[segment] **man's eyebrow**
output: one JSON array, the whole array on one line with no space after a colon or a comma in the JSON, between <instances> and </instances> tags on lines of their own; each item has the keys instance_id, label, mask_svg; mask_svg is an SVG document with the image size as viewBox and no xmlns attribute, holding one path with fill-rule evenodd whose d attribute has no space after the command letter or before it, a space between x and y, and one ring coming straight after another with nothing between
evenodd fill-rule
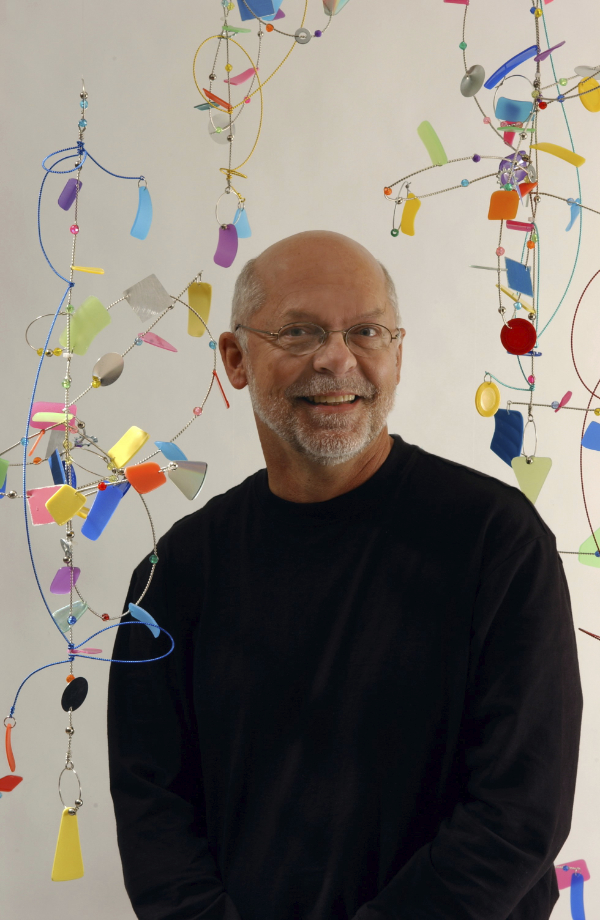
<instances>
[{"instance_id":1,"label":"man's eyebrow","mask_svg":"<svg viewBox=\"0 0 600 920\"><path fill-rule=\"evenodd\" d=\"M282 323L304 320L312 320L317 314L310 310L291 309L283 312L281 316ZM374 309L359 315L354 320L359 323L361 320L384 315L385 310L381 308L374 308Z\"/></svg>"}]
</instances>

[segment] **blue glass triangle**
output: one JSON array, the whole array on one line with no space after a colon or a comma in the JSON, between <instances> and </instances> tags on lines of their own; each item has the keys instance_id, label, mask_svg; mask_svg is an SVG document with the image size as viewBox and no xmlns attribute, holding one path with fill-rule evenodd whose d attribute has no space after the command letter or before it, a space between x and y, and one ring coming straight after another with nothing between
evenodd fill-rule
<instances>
[{"instance_id":1,"label":"blue glass triangle","mask_svg":"<svg viewBox=\"0 0 600 920\"><path fill-rule=\"evenodd\" d=\"M154 441L155 444L163 454L167 460L176 462L177 461L186 461L187 458L179 446L172 442Z\"/></svg>"},{"instance_id":2,"label":"blue glass triangle","mask_svg":"<svg viewBox=\"0 0 600 920\"><path fill-rule=\"evenodd\" d=\"M522 413L513 409L509 410L498 409L494 416L495 424L495 431L490 446L491 450L495 453L506 463L510 465L513 458L520 455L523 442L524 422Z\"/></svg>"},{"instance_id":3,"label":"blue glass triangle","mask_svg":"<svg viewBox=\"0 0 600 920\"><path fill-rule=\"evenodd\" d=\"M587 448L593 450L600 451L600 424L592 420L588 426L581 441L582 445Z\"/></svg>"},{"instance_id":4,"label":"blue glass triangle","mask_svg":"<svg viewBox=\"0 0 600 920\"><path fill-rule=\"evenodd\" d=\"M129 607L129 611L132 616L133 617L148 626L150 630L155 638L160 635L160 629L152 616L144 609L130 602Z\"/></svg>"}]
</instances>

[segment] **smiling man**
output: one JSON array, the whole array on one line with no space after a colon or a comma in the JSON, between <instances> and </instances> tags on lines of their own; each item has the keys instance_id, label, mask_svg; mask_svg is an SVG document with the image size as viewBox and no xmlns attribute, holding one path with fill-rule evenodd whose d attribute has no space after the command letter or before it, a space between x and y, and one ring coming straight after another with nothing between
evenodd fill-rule
<instances>
[{"instance_id":1,"label":"smiling man","mask_svg":"<svg viewBox=\"0 0 600 920\"><path fill-rule=\"evenodd\" d=\"M220 339L221 355L232 386L248 387L267 467L174 525L159 542L159 566L142 603L176 640L175 652L152 665L112 665L109 692L109 744L111 783L125 884L139 920L548 920L559 894L553 864L570 831L583 701L567 585L552 533L526 498L510 486L409 444L386 428L400 376L403 336L393 282L384 267L361 245L339 234L314 231L280 241L243 267L234 292L231 327ZM133 660L157 655L147 628L119 628L113 657ZM148 583L148 560L136 568L126 603L137 600Z\"/></svg>"}]
</instances>

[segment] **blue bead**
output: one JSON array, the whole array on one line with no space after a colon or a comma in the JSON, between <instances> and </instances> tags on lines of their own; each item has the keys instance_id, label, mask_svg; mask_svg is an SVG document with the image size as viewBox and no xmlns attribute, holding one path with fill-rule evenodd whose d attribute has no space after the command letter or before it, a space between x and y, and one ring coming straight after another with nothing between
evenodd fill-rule
<instances>
[{"instance_id":1,"label":"blue bead","mask_svg":"<svg viewBox=\"0 0 600 920\"><path fill-rule=\"evenodd\" d=\"M143 339L140 337L136 337L134 341L134 344L137 346L141 346L143 343Z\"/></svg>"},{"instance_id":2,"label":"blue bead","mask_svg":"<svg viewBox=\"0 0 600 920\"><path fill-rule=\"evenodd\" d=\"M77 618L74 616L69 616L67 621L69 625L73 625L77 623Z\"/></svg>"},{"instance_id":3,"label":"blue bead","mask_svg":"<svg viewBox=\"0 0 600 920\"><path fill-rule=\"evenodd\" d=\"M78 123L79 128L83 128L87 126L87 122L86 120L82 118Z\"/></svg>"},{"instance_id":4,"label":"blue bead","mask_svg":"<svg viewBox=\"0 0 600 920\"><path fill-rule=\"evenodd\" d=\"M559 406L559 402L558 401L554 401L551 403L551 407L555 410L557 410Z\"/></svg>"},{"instance_id":5,"label":"blue bead","mask_svg":"<svg viewBox=\"0 0 600 920\"><path fill-rule=\"evenodd\" d=\"M565 99L565 96L561 94L557 98L558 101L562 103Z\"/></svg>"},{"instance_id":6,"label":"blue bead","mask_svg":"<svg viewBox=\"0 0 600 920\"><path fill-rule=\"evenodd\" d=\"M84 99L80 101L80 107L84 109L88 107L88 101Z\"/></svg>"},{"instance_id":7,"label":"blue bead","mask_svg":"<svg viewBox=\"0 0 600 920\"><path fill-rule=\"evenodd\" d=\"M21 445L26 446L28 442L28 440L26 437L22 437L20 440Z\"/></svg>"},{"instance_id":8,"label":"blue bead","mask_svg":"<svg viewBox=\"0 0 600 920\"><path fill-rule=\"evenodd\" d=\"M523 305L519 302L515 302L514 307L515 305L515 309L520 310L522 306Z\"/></svg>"},{"instance_id":9,"label":"blue bead","mask_svg":"<svg viewBox=\"0 0 600 920\"><path fill-rule=\"evenodd\" d=\"M469 181L470 180L464 179L462 180L461 181L461 186L466 187L469 185Z\"/></svg>"},{"instance_id":10,"label":"blue bead","mask_svg":"<svg viewBox=\"0 0 600 920\"><path fill-rule=\"evenodd\" d=\"M535 7L531 7L530 9L530 13L532 14L536 14L535 13L536 8Z\"/></svg>"},{"instance_id":11,"label":"blue bead","mask_svg":"<svg viewBox=\"0 0 600 920\"><path fill-rule=\"evenodd\" d=\"M214 350L216 350L217 345L216 341L212 340L209 343L210 348Z\"/></svg>"},{"instance_id":12,"label":"blue bead","mask_svg":"<svg viewBox=\"0 0 600 920\"><path fill-rule=\"evenodd\" d=\"M600 553L597 549L595 552L595 555L596 557L600 557Z\"/></svg>"}]
</instances>

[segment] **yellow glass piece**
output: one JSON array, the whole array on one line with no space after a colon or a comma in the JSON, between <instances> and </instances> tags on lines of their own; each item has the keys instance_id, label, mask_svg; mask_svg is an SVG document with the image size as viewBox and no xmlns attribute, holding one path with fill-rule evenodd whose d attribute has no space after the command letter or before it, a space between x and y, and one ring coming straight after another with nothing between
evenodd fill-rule
<instances>
[{"instance_id":1,"label":"yellow glass piece","mask_svg":"<svg viewBox=\"0 0 600 920\"><path fill-rule=\"evenodd\" d=\"M65 420L65 413L45 412L38 412L33 415L31 420L32 422L41 423L64 424ZM74 418L73 414L68 413L68 420L70 421Z\"/></svg>"},{"instance_id":2,"label":"yellow glass piece","mask_svg":"<svg viewBox=\"0 0 600 920\"><path fill-rule=\"evenodd\" d=\"M475 405L479 414L485 417L491 417L496 413L500 405L501 397L499 389L495 383L491 381L484 381L477 389L475 397Z\"/></svg>"},{"instance_id":3,"label":"yellow glass piece","mask_svg":"<svg viewBox=\"0 0 600 920\"><path fill-rule=\"evenodd\" d=\"M104 269L95 267L86 267L73 265L71 266L74 271L80 271L88 273L99 274L105 274Z\"/></svg>"},{"instance_id":4,"label":"yellow glass piece","mask_svg":"<svg viewBox=\"0 0 600 920\"><path fill-rule=\"evenodd\" d=\"M79 355L85 355L91 343L98 333L111 322L110 314L98 299L90 295L72 315L71 320L71 331L70 335L71 351ZM67 347L67 330L65 326L59 338L59 342L63 347Z\"/></svg>"},{"instance_id":5,"label":"yellow glass piece","mask_svg":"<svg viewBox=\"0 0 600 920\"><path fill-rule=\"evenodd\" d=\"M225 176L229 178L233 175L238 177L247 178L247 175L235 170L235 169L220 168L220 170Z\"/></svg>"},{"instance_id":6,"label":"yellow glass piece","mask_svg":"<svg viewBox=\"0 0 600 920\"><path fill-rule=\"evenodd\" d=\"M107 454L115 464L115 468L123 468L144 445L149 440L149 434L138 427L132 425L122 437L107 453Z\"/></svg>"},{"instance_id":7,"label":"yellow glass piece","mask_svg":"<svg viewBox=\"0 0 600 920\"><path fill-rule=\"evenodd\" d=\"M86 498L70 486L64 483L48 500L45 504L45 506L58 525L63 525L79 512L85 504Z\"/></svg>"},{"instance_id":8,"label":"yellow glass piece","mask_svg":"<svg viewBox=\"0 0 600 920\"><path fill-rule=\"evenodd\" d=\"M61 819L51 877L52 881L68 881L83 877L84 871L78 827L77 814L70 814L68 808L64 808Z\"/></svg>"},{"instance_id":9,"label":"yellow glass piece","mask_svg":"<svg viewBox=\"0 0 600 920\"><path fill-rule=\"evenodd\" d=\"M522 299L515 296L507 289L501 285L496 284L497 289L498 288L515 303L520 303L525 311L526 312L534 314L536 313L535 309L531 306L525 303Z\"/></svg>"},{"instance_id":10,"label":"yellow glass piece","mask_svg":"<svg viewBox=\"0 0 600 920\"><path fill-rule=\"evenodd\" d=\"M587 110L591 112L600 112L600 84L591 77L581 81L578 85L578 91L580 94L585 93L585 95L580 95L580 101Z\"/></svg>"},{"instance_id":11,"label":"yellow glass piece","mask_svg":"<svg viewBox=\"0 0 600 920\"><path fill-rule=\"evenodd\" d=\"M532 503L535 503L550 471L552 464L551 458L537 457L532 457L530 463L527 462L527 458L523 456L512 458L511 464L516 475L520 489Z\"/></svg>"},{"instance_id":12,"label":"yellow glass piece","mask_svg":"<svg viewBox=\"0 0 600 920\"><path fill-rule=\"evenodd\" d=\"M203 282L191 284L188 289L188 299L189 305L207 324L208 320L211 302L212 288L210 284ZM205 331L205 327L199 318L190 310L188 313L188 334L195 337L199 337L203 335Z\"/></svg>"},{"instance_id":13,"label":"yellow glass piece","mask_svg":"<svg viewBox=\"0 0 600 920\"><path fill-rule=\"evenodd\" d=\"M405 203L402 214L400 226L401 232L407 235L415 235L414 223L416 215L421 205L420 200L413 194L409 191L408 195L408 199Z\"/></svg>"},{"instance_id":14,"label":"yellow glass piece","mask_svg":"<svg viewBox=\"0 0 600 920\"><path fill-rule=\"evenodd\" d=\"M85 520L87 517L89 513L90 509L86 506L84 506L77 512L77 516Z\"/></svg>"},{"instance_id":15,"label":"yellow glass piece","mask_svg":"<svg viewBox=\"0 0 600 920\"><path fill-rule=\"evenodd\" d=\"M564 160L570 163L576 167L582 166L585 162L585 158L568 149L556 144L545 142L536 143L531 145L531 149L535 149L548 153Z\"/></svg>"}]
</instances>

